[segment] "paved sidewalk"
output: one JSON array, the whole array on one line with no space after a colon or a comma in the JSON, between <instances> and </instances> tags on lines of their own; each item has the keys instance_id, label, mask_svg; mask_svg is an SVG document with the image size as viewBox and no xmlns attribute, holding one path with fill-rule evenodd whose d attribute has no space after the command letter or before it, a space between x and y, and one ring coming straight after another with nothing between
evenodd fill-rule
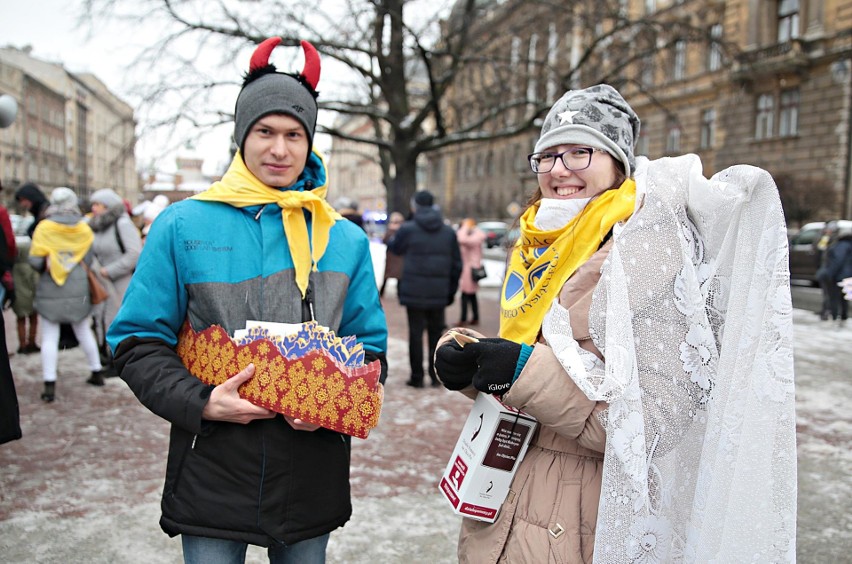
<instances>
[{"instance_id":1,"label":"paved sidewalk","mask_svg":"<svg viewBox=\"0 0 852 564\"><path fill-rule=\"evenodd\" d=\"M80 349L61 352L56 403L44 405L38 398L42 386L39 355L14 355L12 360L22 414L23 439L0 446L0 561L7 563L181 563L179 540L169 538L158 529L159 505L168 436L168 425L139 404L121 380L111 378L103 389L84 384L88 376ZM381 422L367 440L354 440L352 474L354 513L351 522L331 535L329 563L402 563L407 564L455 562L455 544L459 521L439 494L436 485L469 409L469 400L439 388L412 389L403 384L408 377L406 316L391 288L383 301L391 332L389 347L390 372ZM799 563L848 562L852 546L852 518L848 510L852 501L852 409L852 381L848 367L852 364L852 328L838 328L819 322L813 314L795 309L796 355L800 489L799 510ZM488 288L481 292L482 332L495 335L497 318L496 289ZM7 341L12 350L18 347L13 322L7 313ZM247 562L266 562L263 550L250 548ZM458 317L458 302L448 309L447 320L451 325Z\"/></svg>"},{"instance_id":2,"label":"paved sidewalk","mask_svg":"<svg viewBox=\"0 0 852 564\"><path fill-rule=\"evenodd\" d=\"M40 401L41 363L39 355L14 355L11 359L22 416L23 439L0 446L0 561L7 563L181 563L180 539L171 539L159 529L159 504L168 440L168 425L143 407L119 378L108 379L104 388L84 384L88 374L81 350L61 351L56 402L47 405ZM380 424L366 440L354 439L352 460L353 518L345 527L333 533L328 552L330 563L385 562L434 563L455 561L455 543L460 520L438 493L437 484L471 404L468 399L440 388L413 389L403 384L408 379L407 324L391 283L383 303L390 327L389 356L390 371ZM482 331L496 333L496 305L483 303ZM13 319L6 311L7 341L11 350L18 348ZM267 562L264 550L251 546L246 562ZM458 319L458 310L448 309L448 319Z\"/></svg>"}]
</instances>

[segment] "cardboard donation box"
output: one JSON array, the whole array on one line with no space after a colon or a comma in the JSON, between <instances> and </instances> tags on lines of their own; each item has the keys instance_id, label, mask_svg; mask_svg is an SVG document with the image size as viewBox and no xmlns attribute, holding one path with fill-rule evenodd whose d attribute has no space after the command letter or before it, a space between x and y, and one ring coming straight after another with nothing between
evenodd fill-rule
<instances>
[{"instance_id":1,"label":"cardboard donation box","mask_svg":"<svg viewBox=\"0 0 852 564\"><path fill-rule=\"evenodd\" d=\"M507 495L514 475L526 452L537 423L534 418L502 403L494 396L480 392L476 399L440 482L439 489L452 506L455 512L466 517L492 523L496 520L499 510Z\"/></svg>"},{"instance_id":2,"label":"cardboard donation box","mask_svg":"<svg viewBox=\"0 0 852 564\"><path fill-rule=\"evenodd\" d=\"M354 336L337 337L332 331L313 322L290 324L249 321L245 330L237 330L233 339L221 326L213 325L197 333L187 320L179 335L177 352L189 372L207 384L218 386L253 362L256 369L255 375L239 387L239 396L258 406L355 437L366 438L370 430L378 424L382 403L382 392L378 385L382 366L378 360L365 364L365 352Z\"/></svg>"}]
</instances>

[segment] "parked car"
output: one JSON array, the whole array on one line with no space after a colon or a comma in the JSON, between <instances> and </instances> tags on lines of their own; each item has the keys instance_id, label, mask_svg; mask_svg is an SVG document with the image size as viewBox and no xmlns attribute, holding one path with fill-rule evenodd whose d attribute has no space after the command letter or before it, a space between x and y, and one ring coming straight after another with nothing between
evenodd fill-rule
<instances>
[{"instance_id":1,"label":"parked car","mask_svg":"<svg viewBox=\"0 0 852 564\"><path fill-rule=\"evenodd\" d=\"M817 244L822 236L826 222L814 222L806 224L789 239L789 262L791 279L810 282L814 286L819 285L815 274L821 265L823 252L818 248ZM841 234L852 233L852 220L837 220L838 228Z\"/></svg>"},{"instance_id":2,"label":"parked car","mask_svg":"<svg viewBox=\"0 0 852 564\"><path fill-rule=\"evenodd\" d=\"M485 243L487 248L493 248L501 245L508 231L508 224L501 221L484 221L486 222L481 222L477 225L486 235Z\"/></svg>"},{"instance_id":3,"label":"parked car","mask_svg":"<svg viewBox=\"0 0 852 564\"><path fill-rule=\"evenodd\" d=\"M520 227L516 226L509 230L505 238L505 247L508 249L512 248L515 244L520 236Z\"/></svg>"}]
</instances>

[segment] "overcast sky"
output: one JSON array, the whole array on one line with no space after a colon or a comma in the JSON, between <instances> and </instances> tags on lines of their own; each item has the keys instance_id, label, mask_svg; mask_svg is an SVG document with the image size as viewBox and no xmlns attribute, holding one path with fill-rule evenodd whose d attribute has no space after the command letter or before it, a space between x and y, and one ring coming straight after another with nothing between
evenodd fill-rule
<instances>
[{"instance_id":1,"label":"overcast sky","mask_svg":"<svg viewBox=\"0 0 852 564\"><path fill-rule=\"evenodd\" d=\"M133 106L135 102L132 93L127 91L125 65L134 58L146 36L143 30L137 28L131 32L112 25L89 38L86 29L77 27L78 3L72 0L0 0L0 46L32 47L32 56L46 61L62 63L69 70L75 72L91 72L109 87L112 92ZM223 162L228 163L228 133L224 131L205 139L195 150L205 158L205 172L214 173ZM137 158L140 165L148 160L154 152L143 142L137 146ZM173 157L158 161L159 168L169 171L174 169Z\"/></svg>"}]
</instances>

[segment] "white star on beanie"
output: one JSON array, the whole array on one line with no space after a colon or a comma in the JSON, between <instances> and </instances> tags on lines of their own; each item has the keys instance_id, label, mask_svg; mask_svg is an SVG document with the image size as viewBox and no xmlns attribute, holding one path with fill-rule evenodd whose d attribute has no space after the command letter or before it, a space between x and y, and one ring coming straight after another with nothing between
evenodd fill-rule
<instances>
[{"instance_id":1,"label":"white star on beanie","mask_svg":"<svg viewBox=\"0 0 852 564\"><path fill-rule=\"evenodd\" d=\"M566 111L559 113L558 116L560 120L560 125L568 123L569 124L573 124L573 118L579 111L566 110Z\"/></svg>"}]
</instances>

